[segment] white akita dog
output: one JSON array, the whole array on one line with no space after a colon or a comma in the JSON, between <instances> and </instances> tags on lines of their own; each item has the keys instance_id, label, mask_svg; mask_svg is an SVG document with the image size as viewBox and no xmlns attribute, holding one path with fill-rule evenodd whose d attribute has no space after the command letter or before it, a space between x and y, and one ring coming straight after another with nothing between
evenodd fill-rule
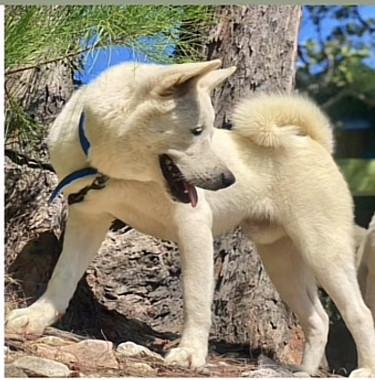
<instances>
[{"instance_id":1,"label":"white akita dog","mask_svg":"<svg viewBox=\"0 0 375 380\"><path fill-rule=\"evenodd\" d=\"M52 162L60 179L64 178L58 189L63 188L70 201L69 214L62 253L44 295L28 308L12 311L7 319L7 329L27 333L41 333L64 313L80 278L100 246L112 221L117 218L142 232L178 243L182 264L185 322L180 344L167 355L166 362L186 366L199 367L205 365L211 319L210 309L213 293L213 237L228 232L241 225L244 231L255 243L270 277L283 298L299 317L306 339L302 366L307 373L315 374L322 358L327 340L329 321L317 295L317 280L337 304L357 344L359 369L351 375L362 376L375 375L375 334L372 317L362 298L357 280L354 255L352 201L347 185L332 159L333 139L328 120L312 102L297 95L260 95L240 102L233 115L234 131L213 128L214 113L210 97L210 91L233 73L235 68L220 69L220 59L207 62L167 66L127 64L110 69L95 81L75 93L56 120L49 135L49 144Z\"/></svg>"},{"instance_id":2,"label":"white akita dog","mask_svg":"<svg viewBox=\"0 0 375 380\"><path fill-rule=\"evenodd\" d=\"M356 226L357 235L360 242L357 259L358 271L358 279L363 296L366 303L372 312L374 319L375 317L375 214L374 214L370 223L367 231L363 229L359 232L360 227Z\"/></svg>"}]
</instances>

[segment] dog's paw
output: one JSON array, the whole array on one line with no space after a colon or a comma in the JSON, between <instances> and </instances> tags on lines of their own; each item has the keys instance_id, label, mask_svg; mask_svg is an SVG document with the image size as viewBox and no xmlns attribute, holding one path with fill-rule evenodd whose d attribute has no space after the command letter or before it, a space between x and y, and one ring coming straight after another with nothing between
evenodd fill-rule
<instances>
[{"instance_id":1,"label":"dog's paw","mask_svg":"<svg viewBox=\"0 0 375 380\"><path fill-rule=\"evenodd\" d=\"M8 333L41 335L44 331L46 327L54 323L59 318L59 314L52 305L45 303L35 303L27 308L17 309L12 311L6 316L5 331Z\"/></svg>"},{"instance_id":2,"label":"dog's paw","mask_svg":"<svg viewBox=\"0 0 375 380\"><path fill-rule=\"evenodd\" d=\"M352 378L371 378L375 377L375 372L370 369L371 368L360 368L351 372L349 377Z\"/></svg>"},{"instance_id":3,"label":"dog's paw","mask_svg":"<svg viewBox=\"0 0 375 380\"><path fill-rule=\"evenodd\" d=\"M194 348L182 347L178 347L171 350L166 357L165 360L166 363L172 365L176 365L184 367L195 368L200 368L205 366L206 362L206 353L201 351Z\"/></svg>"}]
</instances>

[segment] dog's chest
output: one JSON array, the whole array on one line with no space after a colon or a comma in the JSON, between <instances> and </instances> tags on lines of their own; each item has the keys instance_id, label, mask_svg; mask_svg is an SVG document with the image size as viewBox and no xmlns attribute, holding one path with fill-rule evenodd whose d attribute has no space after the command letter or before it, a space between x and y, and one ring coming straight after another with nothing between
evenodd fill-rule
<instances>
[{"instance_id":1,"label":"dog's chest","mask_svg":"<svg viewBox=\"0 0 375 380\"><path fill-rule=\"evenodd\" d=\"M116 218L121 220L125 223L143 233L167 240L176 241L175 230L175 224L173 214L173 204L161 187L153 183L145 183L133 181L120 181L112 180L105 189L95 192L91 192L90 197L91 206L97 207L103 212L109 213Z\"/></svg>"}]
</instances>

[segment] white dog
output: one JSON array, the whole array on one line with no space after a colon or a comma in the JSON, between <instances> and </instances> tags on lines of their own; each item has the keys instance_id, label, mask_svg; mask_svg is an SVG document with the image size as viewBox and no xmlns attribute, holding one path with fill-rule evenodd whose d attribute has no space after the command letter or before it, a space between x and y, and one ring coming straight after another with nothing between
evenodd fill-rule
<instances>
[{"instance_id":1,"label":"white dog","mask_svg":"<svg viewBox=\"0 0 375 380\"><path fill-rule=\"evenodd\" d=\"M179 243L182 264L185 324L180 344L167 355L167 362L185 366L199 367L205 365L211 319L210 309L213 293L213 237L230 231L239 225L255 243L270 277L283 298L298 316L304 331L306 340L302 366L310 374L317 372L327 340L329 321L317 295L316 280L320 283L336 303L357 344L359 368L352 375L375 376L375 334L372 317L361 296L356 274L354 255L352 202L347 185L332 159L333 139L328 120L313 103L302 97L294 95L261 95L242 101L234 112L234 131L213 129L214 113L210 97L210 91L233 73L235 68L219 69L221 61L167 66L128 64L112 68L91 84L77 91L55 121L49 136L51 160L61 181L56 193L63 188L71 203L63 250L44 295L29 307L11 312L7 320L7 329L27 333L41 333L64 312L80 278L100 246L113 219L117 218L142 232Z\"/></svg>"},{"instance_id":2,"label":"white dog","mask_svg":"<svg viewBox=\"0 0 375 380\"><path fill-rule=\"evenodd\" d=\"M363 296L366 303L372 312L374 320L375 318L375 214L374 214L367 231L363 229L359 230L360 227L356 226L357 237L359 241L359 246L357 259L358 271L358 279Z\"/></svg>"}]
</instances>

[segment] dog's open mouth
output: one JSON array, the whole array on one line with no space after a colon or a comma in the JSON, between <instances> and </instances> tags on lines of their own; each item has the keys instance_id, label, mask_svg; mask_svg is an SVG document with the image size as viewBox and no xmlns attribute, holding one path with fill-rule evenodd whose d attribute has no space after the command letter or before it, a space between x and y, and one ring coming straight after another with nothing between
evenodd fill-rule
<instances>
[{"instance_id":1,"label":"dog's open mouth","mask_svg":"<svg viewBox=\"0 0 375 380\"><path fill-rule=\"evenodd\" d=\"M198 197L197 193L196 188L185 179L182 173L179 169L174 163L170 156L164 154L159 157L160 166L163 174L168 184L171 195L177 200L183 203L191 203L192 207L196 207L198 201Z\"/></svg>"}]
</instances>

